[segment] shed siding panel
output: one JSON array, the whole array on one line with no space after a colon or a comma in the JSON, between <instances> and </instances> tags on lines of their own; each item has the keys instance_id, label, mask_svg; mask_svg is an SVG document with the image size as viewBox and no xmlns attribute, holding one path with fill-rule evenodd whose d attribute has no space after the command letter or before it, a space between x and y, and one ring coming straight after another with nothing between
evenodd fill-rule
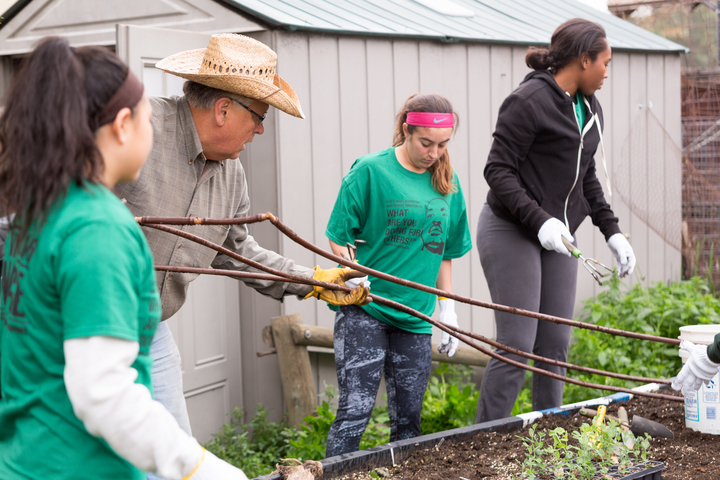
<instances>
[{"instance_id":1,"label":"shed siding panel","mask_svg":"<svg viewBox=\"0 0 720 480\"><path fill-rule=\"evenodd\" d=\"M466 121L468 117L468 82L467 45L461 44L456 44L443 47L443 60L442 65L443 85L438 91L425 93L438 93L448 98L451 102L460 119L459 124L449 145L449 150L451 161L460 181L467 204L468 195L470 191L469 174L469 152L467 140L468 136L468 125ZM473 261L474 249L461 258L453 261L453 292L467 296L471 296L471 271L477 266ZM471 329L471 314L473 307L467 304L457 303L456 310L460 327L466 329ZM468 224L473 226L472 216L468 215ZM436 328L435 334L439 341L441 332Z\"/></svg>"},{"instance_id":2,"label":"shed siding panel","mask_svg":"<svg viewBox=\"0 0 720 480\"><path fill-rule=\"evenodd\" d=\"M300 236L315 243L314 233L315 213L313 179L312 125L309 119L313 116L310 84L309 39L307 35L276 32L276 51L278 55L278 71L294 89L301 102L306 119L300 119L281 113L277 116L278 132L277 138L279 161L280 208L278 214L281 220L288 225ZM318 301L299 301L294 296L285 297L282 314L300 313L304 321L312 324L316 323ZM317 264L316 255L297 244L285 236L281 236L282 254L305 266L313 266ZM322 265L327 268L329 264L323 260Z\"/></svg>"},{"instance_id":3,"label":"shed siding panel","mask_svg":"<svg viewBox=\"0 0 720 480\"><path fill-rule=\"evenodd\" d=\"M444 53L448 47L436 43L426 42L420 42L419 45L419 91L424 94L433 93L440 93L443 87L444 71L444 65L443 61Z\"/></svg>"},{"instance_id":4,"label":"shed siding panel","mask_svg":"<svg viewBox=\"0 0 720 480\"><path fill-rule=\"evenodd\" d=\"M409 96L419 92L420 78L421 78L419 45L417 41L405 41L399 40L393 42L393 66L394 96L395 100L394 107L395 114L400 110Z\"/></svg>"},{"instance_id":5,"label":"shed siding panel","mask_svg":"<svg viewBox=\"0 0 720 480\"><path fill-rule=\"evenodd\" d=\"M666 154L666 141L664 133L657 123L656 119L662 122L665 107L664 88L664 63L662 55L647 55L647 105L644 109L647 120L646 122L648 134L646 138L648 167L644 184L647 188L648 200L647 220L655 229L648 226L648 264L646 268L648 282L652 283L660 281L666 278L665 252L666 244L662 237L664 226L665 215L662 194L665 177L665 165L671 161L671 156Z\"/></svg>"},{"instance_id":6,"label":"shed siding panel","mask_svg":"<svg viewBox=\"0 0 720 480\"><path fill-rule=\"evenodd\" d=\"M395 114L394 107L395 103L394 96L394 83L391 76L393 71L393 54L391 42L387 40L367 39L367 66L368 100L367 107L369 122L369 153L388 148L391 144Z\"/></svg>"},{"instance_id":7,"label":"shed siding panel","mask_svg":"<svg viewBox=\"0 0 720 480\"><path fill-rule=\"evenodd\" d=\"M341 184L342 178L340 112L340 104L338 50L337 38L320 36L311 36L309 47L310 97L310 110L313 114L309 118L312 134L313 190L314 212L315 218L313 222L314 228L313 243L326 250L330 250L329 243L324 233ZM334 313L321 302L314 302L317 306L318 314L316 324L327 327L332 327L334 323ZM318 256L314 262L327 268L331 262Z\"/></svg>"},{"instance_id":8,"label":"shed siding panel","mask_svg":"<svg viewBox=\"0 0 720 480\"><path fill-rule=\"evenodd\" d=\"M467 137L469 166L468 171L468 181L470 186L465 192L469 215L470 228L474 247L469 257L472 269L471 286L471 294L473 298L489 301L490 296L486 280L482 270L477 252L476 233L477 223L489 189L484 177L483 172L492 142L492 125L497 113L490 109L492 104L491 71L490 66L491 47L486 45L468 45L468 90ZM472 331L491 338L495 338L494 314L492 310L474 307L472 311Z\"/></svg>"},{"instance_id":9,"label":"shed siding panel","mask_svg":"<svg viewBox=\"0 0 720 480\"><path fill-rule=\"evenodd\" d=\"M531 69L525 64L525 56L527 52L527 47L521 46L517 46L512 48L512 60L513 64L512 69L512 88L513 90L518 87L527 74L531 72Z\"/></svg>"},{"instance_id":10,"label":"shed siding panel","mask_svg":"<svg viewBox=\"0 0 720 480\"><path fill-rule=\"evenodd\" d=\"M491 84L492 129L494 130L500 106L504 100L514 89L512 78L512 47L500 45L491 45L491 51L490 62Z\"/></svg>"},{"instance_id":11,"label":"shed siding panel","mask_svg":"<svg viewBox=\"0 0 720 480\"><path fill-rule=\"evenodd\" d=\"M631 206L640 211L646 211L648 203L647 192L642 188L633 188L634 178L640 182L648 175L648 157L646 148L633 140L632 135L647 136L647 123L642 121L641 116L646 114L642 109L647 107L647 57L643 54L630 54L630 131L630 136L627 140L629 148L630 168L630 192ZM645 222L638 217L635 212L631 211L631 229L630 233L635 252L640 273L647 279L649 263L649 239L648 228Z\"/></svg>"},{"instance_id":12,"label":"shed siding panel","mask_svg":"<svg viewBox=\"0 0 720 480\"><path fill-rule=\"evenodd\" d=\"M637 111L637 106L633 111L631 107L630 90L630 55L625 53L615 53L611 64L612 98L612 107L613 111L612 122L609 126L612 132L612 142L611 153L612 159L611 180L625 173L620 168L623 148L628 138L632 120L631 116ZM619 225L622 232L628 234L632 234L631 225L631 217L629 205L621 199L617 192L617 182L613 186L614 193L612 203L613 211L619 219ZM635 240L631 238L636 254L642 246L633 244ZM613 260L609 266L615 265L615 260ZM631 284L631 278L625 282Z\"/></svg>"},{"instance_id":13,"label":"shed siding panel","mask_svg":"<svg viewBox=\"0 0 720 480\"><path fill-rule=\"evenodd\" d=\"M665 170L665 213L666 229L677 236L679 245L682 226L681 197L682 179L682 158L680 150L682 145L681 122L681 63L679 54L669 54L664 56L664 114L661 118L669 138L673 145L671 149L665 151L672 157L666 159ZM665 275L666 279L679 280L682 274L682 258L680 250L668 245L665 249Z\"/></svg>"},{"instance_id":14,"label":"shed siding panel","mask_svg":"<svg viewBox=\"0 0 720 480\"><path fill-rule=\"evenodd\" d=\"M366 62L366 49L365 40L354 38L342 38L338 39L338 55L340 106L340 137L342 161L342 178L346 175L355 160L369 152L368 125L368 111L365 107L368 102L368 94Z\"/></svg>"},{"instance_id":15,"label":"shed siding panel","mask_svg":"<svg viewBox=\"0 0 720 480\"><path fill-rule=\"evenodd\" d=\"M615 86L615 73L610 66L609 78L605 80L602 88L595 94L601 105L604 121L603 136L608 174L612 183L614 177L612 173L614 156L612 152L613 138L613 125L615 110L613 106L612 97ZM612 268L614 257L607 247L604 237L600 231L593 225L589 217L585 222L589 224L593 233L591 246L593 258ZM603 188L605 199L612 207L618 195L611 196L608 191L605 176L600 148L598 148L595 157L597 175ZM597 295L603 289L593 281L593 295ZM576 298L576 312L582 307L582 298L579 294ZM577 275L588 275L581 265Z\"/></svg>"},{"instance_id":16,"label":"shed siding panel","mask_svg":"<svg viewBox=\"0 0 720 480\"><path fill-rule=\"evenodd\" d=\"M282 396L277 386L280 381L277 356L257 357L256 352L270 349L262 343L261 332L263 327L270 324L270 319L281 314L282 304L271 298L258 294L242 282L238 282L240 290L240 318L246 320L240 322L240 339L242 347L243 403L247 422L251 419L256 404L263 404L273 420L279 420L283 412ZM277 145L275 141L277 129L277 117L285 114L270 108L263 135L255 137L254 141L248 145L246 158L241 157L246 172L250 198L251 214L268 211L279 212L278 183L278 164ZM264 222L249 226L250 232L262 247L280 252L280 235L274 225ZM271 32L267 31L251 35L274 48L274 38Z\"/></svg>"}]
</instances>

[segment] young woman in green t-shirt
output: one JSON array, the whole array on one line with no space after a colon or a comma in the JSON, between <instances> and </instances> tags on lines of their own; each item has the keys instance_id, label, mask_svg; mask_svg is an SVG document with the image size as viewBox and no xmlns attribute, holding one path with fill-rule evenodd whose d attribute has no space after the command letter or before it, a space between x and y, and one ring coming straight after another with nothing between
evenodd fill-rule
<instances>
[{"instance_id":1,"label":"young woman in green t-shirt","mask_svg":"<svg viewBox=\"0 0 720 480\"><path fill-rule=\"evenodd\" d=\"M141 83L113 53L101 47L70 48L66 39L52 37L42 40L25 61L9 91L0 121L0 201L16 214L10 226L1 275L0 322L0 470L2 479L145 479L147 470L171 479L247 479L242 472L211 455L181 429L161 404L152 400L150 344L161 313L152 256L144 236L127 208L109 190L118 182L135 180L152 146L151 108Z\"/></svg>"},{"instance_id":2,"label":"young woman in green t-shirt","mask_svg":"<svg viewBox=\"0 0 720 480\"><path fill-rule=\"evenodd\" d=\"M347 254L346 245L357 242L357 259L362 265L416 282L451 292L451 260L467 253L471 248L465 203L457 176L452 169L447 148L457 122L450 101L438 95L412 95L398 114L394 147L359 158L344 179L326 231L335 255ZM431 365L431 326L422 320L375 303L363 306L341 307L336 316L334 333L335 357L340 396L337 415L329 433L326 452L327 457L357 450L374 405L381 376L384 370L388 397L388 407L391 424L391 442L420 435L420 414ZM407 305L427 315L433 315L437 298L433 295L371 277L373 293ZM440 299L440 320L449 325L458 326L452 299ZM438 350L452 356L457 348L458 340L444 333Z\"/></svg>"}]
</instances>

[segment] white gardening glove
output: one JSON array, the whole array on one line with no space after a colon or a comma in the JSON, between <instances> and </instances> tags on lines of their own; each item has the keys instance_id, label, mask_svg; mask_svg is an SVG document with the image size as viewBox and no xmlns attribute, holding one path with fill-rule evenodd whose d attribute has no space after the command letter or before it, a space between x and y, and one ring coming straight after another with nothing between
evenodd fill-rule
<instances>
[{"instance_id":1,"label":"white gardening glove","mask_svg":"<svg viewBox=\"0 0 720 480\"><path fill-rule=\"evenodd\" d=\"M357 278L352 278L346 281L345 285L351 288L355 288L357 286L362 282L369 291L371 282L369 280L367 274L366 276Z\"/></svg>"},{"instance_id":2,"label":"white gardening glove","mask_svg":"<svg viewBox=\"0 0 720 480\"><path fill-rule=\"evenodd\" d=\"M571 252L565 247L562 241L561 236L572 242L575 240L564 223L554 217L547 220L541 227L538 234L538 238L541 244L545 249L553 251L569 256L571 256Z\"/></svg>"},{"instance_id":3,"label":"white gardening glove","mask_svg":"<svg viewBox=\"0 0 720 480\"><path fill-rule=\"evenodd\" d=\"M437 301L440 309L439 320L446 325L457 328L459 327L454 307L455 303L453 299L442 298ZM437 348L440 353L447 353L449 358L455 354L459 344L459 340L453 336L443 331L441 341Z\"/></svg>"},{"instance_id":4,"label":"white gardening glove","mask_svg":"<svg viewBox=\"0 0 720 480\"><path fill-rule=\"evenodd\" d=\"M196 468L196 470L187 477L188 480L249 480L243 471L220 459L207 450L203 450L204 456Z\"/></svg>"},{"instance_id":5,"label":"white gardening glove","mask_svg":"<svg viewBox=\"0 0 720 480\"><path fill-rule=\"evenodd\" d=\"M720 371L720 365L713 362L707 357L707 345L696 345L687 340L683 340L680 345L680 348L688 352L690 356L681 370L673 381L671 386L675 390L682 390L683 395L691 395L700 388L703 383L708 384L712 378Z\"/></svg>"},{"instance_id":6,"label":"white gardening glove","mask_svg":"<svg viewBox=\"0 0 720 480\"><path fill-rule=\"evenodd\" d=\"M614 255L618 264L618 274L621 278L633 273L636 262L636 258L633 250L626 237L621 233L614 234L608 239L607 244L609 248Z\"/></svg>"}]
</instances>

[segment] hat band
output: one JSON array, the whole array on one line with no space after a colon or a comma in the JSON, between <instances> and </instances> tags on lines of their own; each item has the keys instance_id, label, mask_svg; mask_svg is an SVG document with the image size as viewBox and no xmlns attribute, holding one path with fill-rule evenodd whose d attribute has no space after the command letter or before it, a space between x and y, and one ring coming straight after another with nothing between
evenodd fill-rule
<instances>
[{"instance_id":1,"label":"hat band","mask_svg":"<svg viewBox=\"0 0 720 480\"><path fill-rule=\"evenodd\" d=\"M452 113L419 112L407 112L406 123L413 126L431 128L450 128L454 127L454 117Z\"/></svg>"},{"instance_id":2,"label":"hat band","mask_svg":"<svg viewBox=\"0 0 720 480\"><path fill-rule=\"evenodd\" d=\"M119 111L123 108L133 108L140 100L144 92L144 86L132 72L128 68L128 74L123 82L97 116L97 128L114 121Z\"/></svg>"}]
</instances>

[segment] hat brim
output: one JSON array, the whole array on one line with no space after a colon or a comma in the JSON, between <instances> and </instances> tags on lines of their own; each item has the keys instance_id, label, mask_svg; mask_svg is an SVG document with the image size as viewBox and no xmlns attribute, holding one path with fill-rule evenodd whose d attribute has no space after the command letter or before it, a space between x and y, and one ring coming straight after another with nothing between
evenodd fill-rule
<instances>
[{"instance_id":1,"label":"hat brim","mask_svg":"<svg viewBox=\"0 0 720 480\"><path fill-rule=\"evenodd\" d=\"M291 86L275 73L272 84L259 78L253 78L252 76L229 73L222 73L200 74L199 72L206 48L181 52L170 56L163 59L156 64L157 68L173 75L208 86L261 101L277 108L290 115L300 118L305 118L298 98Z\"/></svg>"}]
</instances>

